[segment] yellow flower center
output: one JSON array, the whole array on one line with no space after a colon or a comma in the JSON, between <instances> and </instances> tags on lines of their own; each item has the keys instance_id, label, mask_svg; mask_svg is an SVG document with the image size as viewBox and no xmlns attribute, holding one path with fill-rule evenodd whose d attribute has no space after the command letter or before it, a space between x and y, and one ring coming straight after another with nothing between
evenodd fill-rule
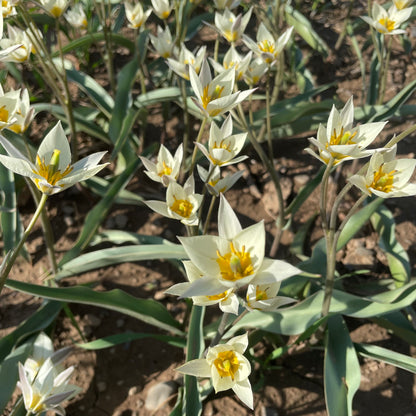
<instances>
[{"instance_id":1,"label":"yellow flower center","mask_svg":"<svg viewBox=\"0 0 416 416\"><path fill-rule=\"evenodd\" d=\"M83 18L81 25L83 28L87 28L88 27L88 23L86 18Z\"/></svg>"},{"instance_id":2,"label":"yellow flower center","mask_svg":"<svg viewBox=\"0 0 416 416\"><path fill-rule=\"evenodd\" d=\"M239 363L238 359L233 351L224 351L218 353L217 357L214 361L214 364L221 378L224 377L230 377L234 382L235 374L239 368Z\"/></svg>"},{"instance_id":3,"label":"yellow flower center","mask_svg":"<svg viewBox=\"0 0 416 416\"><path fill-rule=\"evenodd\" d=\"M245 251L245 246L242 247L242 251L237 251L234 246L232 242L230 242L230 247L231 251L222 256L217 249L217 254L218 258L216 260L220 268L220 272L223 279L231 281L236 281L253 274L254 270L251 258L249 253Z\"/></svg>"},{"instance_id":4,"label":"yellow flower center","mask_svg":"<svg viewBox=\"0 0 416 416\"><path fill-rule=\"evenodd\" d=\"M167 10L163 12L162 15L162 19L164 19L168 18L170 14L170 10Z\"/></svg>"},{"instance_id":5,"label":"yellow flower center","mask_svg":"<svg viewBox=\"0 0 416 416\"><path fill-rule=\"evenodd\" d=\"M22 133L23 131L23 130L22 126L16 123L17 124L14 124L8 127L9 129L18 134Z\"/></svg>"},{"instance_id":6,"label":"yellow flower center","mask_svg":"<svg viewBox=\"0 0 416 416\"><path fill-rule=\"evenodd\" d=\"M395 28L395 21L388 18L388 17L384 17L380 19L379 19L378 23L379 23L386 28L387 31L390 32L394 30Z\"/></svg>"},{"instance_id":7,"label":"yellow flower center","mask_svg":"<svg viewBox=\"0 0 416 416\"><path fill-rule=\"evenodd\" d=\"M171 206L170 209L174 212L182 217L187 218L189 218L192 213L193 208L193 204L187 200L180 199L176 199L176 197L174 197L175 200Z\"/></svg>"},{"instance_id":8,"label":"yellow flower center","mask_svg":"<svg viewBox=\"0 0 416 416\"><path fill-rule=\"evenodd\" d=\"M411 2L412 1L406 0L395 0L394 3L397 9L400 10L401 10L407 7Z\"/></svg>"},{"instance_id":9,"label":"yellow flower center","mask_svg":"<svg viewBox=\"0 0 416 416\"><path fill-rule=\"evenodd\" d=\"M42 177L52 186L54 186L61 180L70 173L73 169L72 165L68 165L62 173L58 168L59 164L59 159L60 151L55 149L51 157L50 163L48 164L45 163L45 159L40 159L39 155L37 155L36 160L36 164L37 170L33 170L34 173ZM34 179L37 186L41 191L45 191L39 184L39 179Z\"/></svg>"},{"instance_id":10,"label":"yellow flower center","mask_svg":"<svg viewBox=\"0 0 416 416\"><path fill-rule=\"evenodd\" d=\"M164 175L170 175L172 171L172 168L169 166L163 161L162 163L163 167L163 169L158 171L158 176L162 177Z\"/></svg>"},{"instance_id":11,"label":"yellow flower center","mask_svg":"<svg viewBox=\"0 0 416 416\"><path fill-rule=\"evenodd\" d=\"M231 43L236 41L238 36L238 32L236 31L225 30L223 34L227 41Z\"/></svg>"},{"instance_id":12,"label":"yellow flower center","mask_svg":"<svg viewBox=\"0 0 416 416\"><path fill-rule=\"evenodd\" d=\"M44 409L45 411L45 406L42 400L42 396L36 393L34 393L32 399L32 400L28 407L32 413L40 414Z\"/></svg>"},{"instance_id":13,"label":"yellow flower center","mask_svg":"<svg viewBox=\"0 0 416 416\"><path fill-rule=\"evenodd\" d=\"M9 113L5 106L3 105L0 109L0 121L6 123L8 123L7 122L9 118Z\"/></svg>"},{"instance_id":14,"label":"yellow flower center","mask_svg":"<svg viewBox=\"0 0 416 416\"><path fill-rule=\"evenodd\" d=\"M201 98L203 106L206 110L209 103L214 100L220 98L222 93L224 89L224 86L221 86L217 85L211 95L208 94L209 86L210 85L206 85L203 90L203 95Z\"/></svg>"},{"instance_id":15,"label":"yellow flower center","mask_svg":"<svg viewBox=\"0 0 416 416\"><path fill-rule=\"evenodd\" d=\"M256 301L267 300L268 298L266 291L267 290L260 290L259 286L256 286Z\"/></svg>"},{"instance_id":16,"label":"yellow flower center","mask_svg":"<svg viewBox=\"0 0 416 416\"><path fill-rule=\"evenodd\" d=\"M63 9L57 6L53 6L50 11L51 14L56 18L60 17L63 11Z\"/></svg>"},{"instance_id":17,"label":"yellow flower center","mask_svg":"<svg viewBox=\"0 0 416 416\"><path fill-rule=\"evenodd\" d=\"M274 43L267 40L263 40L258 44L259 48L262 52L274 54L275 50L275 45Z\"/></svg>"},{"instance_id":18,"label":"yellow flower center","mask_svg":"<svg viewBox=\"0 0 416 416\"><path fill-rule=\"evenodd\" d=\"M333 146L334 145L349 145L356 144L352 139L356 136L357 132L352 133L349 131L344 132L344 127L342 127L340 132L338 135L335 128L334 129L330 139L329 145Z\"/></svg>"},{"instance_id":19,"label":"yellow flower center","mask_svg":"<svg viewBox=\"0 0 416 416\"><path fill-rule=\"evenodd\" d=\"M227 296L227 291L226 291L224 292L223 292L219 294L215 295L207 296L208 299L212 301L217 300L225 299Z\"/></svg>"},{"instance_id":20,"label":"yellow flower center","mask_svg":"<svg viewBox=\"0 0 416 416\"><path fill-rule=\"evenodd\" d=\"M371 184L367 186L367 188L371 188L382 192L388 193L392 191L394 179L394 174L398 171L394 170L390 171L392 172L387 173L383 171L383 165L381 165L378 170L379 171L374 172L374 175L373 180Z\"/></svg>"}]
</instances>

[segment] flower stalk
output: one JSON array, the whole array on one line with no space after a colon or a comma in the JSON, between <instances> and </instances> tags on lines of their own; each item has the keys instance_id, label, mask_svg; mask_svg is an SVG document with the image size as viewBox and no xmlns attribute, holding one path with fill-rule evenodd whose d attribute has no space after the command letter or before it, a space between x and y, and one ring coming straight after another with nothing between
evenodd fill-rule
<instances>
[{"instance_id":1,"label":"flower stalk","mask_svg":"<svg viewBox=\"0 0 416 416\"><path fill-rule=\"evenodd\" d=\"M18 244L14 250L12 250L11 254L6 256L1 267L0 274L0 294L2 290L12 267L16 260L33 227L38 219L47 201L48 195L44 193L41 198L38 205L36 210L30 222L22 236L22 237Z\"/></svg>"}]
</instances>

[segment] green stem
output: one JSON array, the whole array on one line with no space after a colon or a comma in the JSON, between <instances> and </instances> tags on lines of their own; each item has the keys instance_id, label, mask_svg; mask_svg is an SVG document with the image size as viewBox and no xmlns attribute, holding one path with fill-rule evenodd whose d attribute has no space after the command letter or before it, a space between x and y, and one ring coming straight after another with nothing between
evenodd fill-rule
<instances>
[{"instance_id":1,"label":"green stem","mask_svg":"<svg viewBox=\"0 0 416 416\"><path fill-rule=\"evenodd\" d=\"M368 196L364 194L357 200L344 219L335 233L335 229L331 227L326 234L327 263L327 267L326 276L324 298L322 306L322 317L327 316L329 312L333 292L336 261L337 244L340 235L343 229L352 216L356 213L360 206L367 197Z\"/></svg>"},{"instance_id":2,"label":"green stem","mask_svg":"<svg viewBox=\"0 0 416 416\"><path fill-rule=\"evenodd\" d=\"M10 255L8 254L3 261L0 271L0 294L4 286L6 280L15 261L27 238L40 215L43 208L44 208L48 195L43 193L41 199L33 216L27 228L23 234L21 239L16 248L12 250Z\"/></svg>"},{"instance_id":3,"label":"green stem","mask_svg":"<svg viewBox=\"0 0 416 416\"><path fill-rule=\"evenodd\" d=\"M383 62L384 62L384 67L381 61L380 64L380 68L382 68L381 74L380 87L378 99L377 104L382 104L384 100L385 93L387 81L389 63L390 59L391 52L392 36L390 36L388 42L386 52L386 56Z\"/></svg>"},{"instance_id":4,"label":"green stem","mask_svg":"<svg viewBox=\"0 0 416 416\"><path fill-rule=\"evenodd\" d=\"M180 87L183 104L184 129L183 138L183 156L181 169L181 173L180 178L183 174L186 160L188 152L190 124L190 120L188 110L187 99L186 88L186 84L184 80L179 76L177 76Z\"/></svg>"},{"instance_id":5,"label":"green stem","mask_svg":"<svg viewBox=\"0 0 416 416\"><path fill-rule=\"evenodd\" d=\"M321 190L320 205L320 212L322 224L325 234L328 230L327 205L328 182L331 171L334 164L334 158L331 156L330 160L329 160L324 173L322 180Z\"/></svg>"},{"instance_id":6,"label":"green stem","mask_svg":"<svg viewBox=\"0 0 416 416\"><path fill-rule=\"evenodd\" d=\"M203 235L206 235L208 230L209 225L211 216L212 216L213 209L215 205L216 197L216 195L212 195L212 196L206 219L205 220L204 228L203 231Z\"/></svg>"},{"instance_id":7,"label":"green stem","mask_svg":"<svg viewBox=\"0 0 416 416\"><path fill-rule=\"evenodd\" d=\"M71 133L71 149L73 162L78 161L78 151L77 134L75 124L71 95L69 88L66 70L65 71L64 56L62 50L61 37L57 35L59 54L60 52L61 64L63 69L62 82L65 94L64 97L64 108L70 129ZM58 19L56 19L56 33L60 34L59 33L59 26Z\"/></svg>"},{"instance_id":8,"label":"green stem","mask_svg":"<svg viewBox=\"0 0 416 416\"><path fill-rule=\"evenodd\" d=\"M227 327L227 322L230 315L230 313L224 312L221 318L221 320L218 328L216 334L212 340L209 347L212 347L218 344L225 332Z\"/></svg>"},{"instance_id":9,"label":"green stem","mask_svg":"<svg viewBox=\"0 0 416 416\"><path fill-rule=\"evenodd\" d=\"M391 148L410 134L416 131L416 124L407 129L399 135L392 138L384 147L387 148Z\"/></svg>"},{"instance_id":10,"label":"green stem","mask_svg":"<svg viewBox=\"0 0 416 416\"><path fill-rule=\"evenodd\" d=\"M204 117L201 124L196 141L196 143L200 143L206 123L208 119L208 117ZM193 171L195 166L196 152L197 154L198 147L195 145L193 150L191 162L190 173L191 175Z\"/></svg>"},{"instance_id":11,"label":"green stem","mask_svg":"<svg viewBox=\"0 0 416 416\"><path fill-rule=\"evenodd\" d=\"M272 164L274 159L273 154L273 150L272 139L271 130L270 109L270 84L271 73L270 68L269 68L267 76L266 87L266 121L268 150L270 162L271 160Z\"/></svg>"},{"instance_id":12,"label":"green stem","mask_svg":"<svg viewBox=\"0 0 416 416\"><path fill-rule=\"evenodd\" d=\"M249 141L260 158L262 162L270 174L272 180L275 187L278 200L278 213L279 217L276 223L277 227L276 235L270 252L270 256L273 257L277 251L285 222L284 215L285 207L279 176L274 167L273 163L266 155L263 149L254 136L250 127L247 123L245 117L241 104L237 106L239 116L238 118L240 123L248 133Z\"/></svg>"},{"instance_id":13,"label":"green stem","mask_svg":"<svg viewBox=\"0 0 416 416\"><path fill-rule=\"evenodd\" d=\"M45 210L42 210L41 215L41 220L43 232L44 237L48 256L50 263L53 275L56 275L58 271L58 265L56 260L55 249L55 242L53 232L49 218ZM28 186L36 205L39 205L41 198L41 196L34 183L29 179L26 182Z\"/></svg>"}]
</instances>

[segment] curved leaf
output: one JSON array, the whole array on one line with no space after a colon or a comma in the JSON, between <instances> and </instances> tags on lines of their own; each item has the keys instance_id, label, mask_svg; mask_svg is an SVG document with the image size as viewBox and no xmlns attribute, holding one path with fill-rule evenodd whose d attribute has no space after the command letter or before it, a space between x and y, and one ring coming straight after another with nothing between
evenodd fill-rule
<instances>
[{"instance_id":1,"label":"curved leaf","mask_svg":"<svg viewBox=\"0 0 416 416\"><path fill-rule=\"evenodd\" d=\"M154 300L137 298L121 290L117 289L105 292L98 292L86 287L80 287L54 288L41 286L8 279L6 285L8 287L26 293L44 298L66 302L78 303L101 307L119 312L133 317L152 325L179 335L184 334L180 329L180 324L173 318L162 304Z\"/></svg>"},{"instance_id":2,"label":"curved leaf","mask_svg":"<svg viewBox=\"0 0 416 416\"><path fill-rule=\"evenodd\" d=\"M54 277L59 280L63 278L72 276L96 269L122 263L148 260L167 259L183 259L188 258L182 246L177 244L167 245L151 244L153 245L131 246L127 246L103 249L87 253L65 263Z\"/></svg>"},{"instance_id":3,"label":"curved leaf","mask_svg":"<svg viewBox=\"0 0 416 416\"><path fill-rule=\"evenodd\" d=\"M408 254L397 240L395 234L395 222L392 213L385 205L378 207L377 211L371 216L371 223L379 235L379 246L386 254L391 274L397 286L400 286L409 281L411 269Z\"/></svg>"},{"instance_id":4,"label":"curved leaf","mask_svg":"<svg viewBox=\"0 0 416 416\"><path fill-rule=\"evenodd\" d=\"M114 100L104 88L96 82L93 78L88 75L76 70L67 69L66 71L68 80L73 82L77 84L80 89L89 97L106 116L106 117L110 119L114 108Z\"/></svg>"},{"instance_id":5,"label":"curved leaf","mask_svg":"<svg viewBox=\"0 0 416 416\"><path fill-rule=\"evenodd\" d=\"M79 347L89 350L96 350L108 348L117 345L122 344L133 341L147 338L151 338L159 340L167 343L170 345L181 348L185 348L186 344L185 339L171 336L163 335L142 333L130 332L124 332L126 333L117 334L102 338L86 343L81 343L75 344Z\"/></svg>"},{"instance_id":6,"label":"curved leaf","mask_svg":"<svg viewBox=\"0 0 416 416\"><path fill-rule=\"evenodd\" d=\"M341 316L333 316L328 319L327 334L324 363L324 380L325 396L328 416L352 416L352 403L353 397L359 387L361 378L360 367L354 346L351 340L348 329L344 321Z\"/></svg>"},{"instance_id":7,"label":"curved leaf","mask_svg":"<svg viewBox=\"0 0 416 416\"><path fill-rule=\"evenodd\" d=\"M379 346L361 343L354 344L357 351L361 356L370 358L375 360L384 362L403 369L416 374L416 358L392 351L388 349Z\"/></svg>"}]
</instances>

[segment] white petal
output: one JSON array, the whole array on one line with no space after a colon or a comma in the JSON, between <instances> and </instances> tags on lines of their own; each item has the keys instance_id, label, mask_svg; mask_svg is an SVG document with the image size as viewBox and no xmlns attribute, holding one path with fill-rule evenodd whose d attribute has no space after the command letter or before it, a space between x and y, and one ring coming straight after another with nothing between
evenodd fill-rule
<instances>
[{"instance_id":1,"label":"white petal","mask_svg":"<svg viewBox=\"0 0 416 416\"><path fill-rule=\"evenodd\" d=\"M170 217L170 215L167 208L167 204L165 202L159 201L145 201L144 203L151 209L156 212L164 216L169 217Z\"/></svg>"},{"instance_id":2,"label":"white petal","mask_svg":"<svg viewBox=\"0 0 416 416\"><path fill-rule=\"evenodd\" d=\"M254 404L253 403L253 395L250 383L248 379L239 382L235 384L232 388L234 392L239 398L243 403L251 409L253 409Z\"/></svg>"},{"instance_id":3,"label":"white petal","mask_svg":"<svg viewBox=\"0 0 416 416\"><path fill-rule=\"evenodd\" d=\"M265 258L261 267L257 274L255 279L252 283L257 285L270 283L274 283L279 282L285 279L298 274L302 271L295 267L290 264L280 260L276 260Z\"/></svg>"},{"instance_id":4,"label":"white petal","mask_svg":"<svg viewBox=\"0 0 416 416\"><path fill-rule=\"evenodd\" d=\"M218 232L219 236L226 239L231 240L238 234L242 231L241 225L235 213L228 202L225 197L221 193L218 215Z\"/></svg>"},{"instance_id":5,"label":"white petal","mask_svg":"<svg viewBox=\"0 0 416 416\"><path fill-rule=\"evenodd\" d=\"M59 121L48 133L43 140L38 150L38 154L42 160L43 158L48 165L52 155L55 150L60 150L59 168L62 172L71 162L71 155L69 143L64 131Z\"/></svg>"},{"instance_id":6,"label":"white petal","mask_svg":"<svg viewBox=\"0 0 416 416\"><path fill-rule=\"evenodd\" d=\"M203 276L205 277L200 278L189 284L188 288L182 295L182 297L205 296L211 296L220 294L227 290L228 288L221 284L217 278L208 276Z\"/></svg>"},{"instance_id":7,"label":"white petal","mask_svg":"<svg viewBox=\"0 0 416 416\"><path fill-rule=\"evenodd\" d=\"M206 359L197 359L188 362L175 370L181 373L198 377L210 377L211 375L211 370L209 365Z\"/></svg>"}]
</instances>

